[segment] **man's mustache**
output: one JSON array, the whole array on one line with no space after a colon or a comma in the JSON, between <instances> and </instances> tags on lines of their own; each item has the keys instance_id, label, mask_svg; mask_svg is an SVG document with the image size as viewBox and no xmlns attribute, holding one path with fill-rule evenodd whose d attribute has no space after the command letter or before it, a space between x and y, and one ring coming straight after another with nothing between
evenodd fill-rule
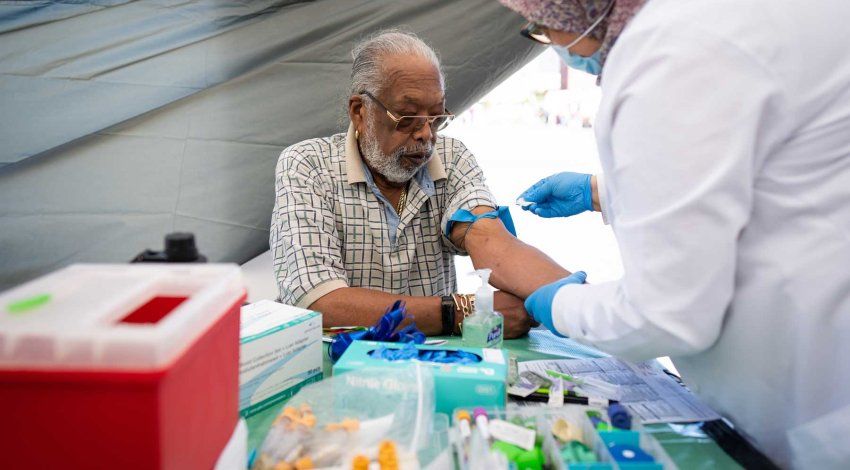
<instances>
[{"instance_id":1,"label":"man's mustache","mask_svg":"<svg viewBox=\"0 0 850 470\"><path fill-rule=\"evenodd\" d=\"M427 144L425 145L419 145L406 147L402 147L393 152L393 158L399 158L406 155L423 155L429 158L433 151L433 145Z\"/></svg>"}]
</instances>

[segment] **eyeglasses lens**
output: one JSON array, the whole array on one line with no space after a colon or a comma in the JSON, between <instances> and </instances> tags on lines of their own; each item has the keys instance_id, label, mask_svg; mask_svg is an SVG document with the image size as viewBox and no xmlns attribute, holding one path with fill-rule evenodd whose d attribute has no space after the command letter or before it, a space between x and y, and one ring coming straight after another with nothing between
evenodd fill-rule
<instances>
[{"instance_id":1,"label":"eyeglasses lens","mask_svg":"<svg viewBox=\"0 0 850 470\"><path fill-rule=\"evenodd\" d=\"M549 44L551 43L551 39L544 33L540 32L532 32L531 35L534 40L543 44Z\"/></svg>"},{"instance_id":2,"label":"eyeglasses lens","mask_svg":"<svg viewBox=\"0 0 850 470\"><path fill-rule=\"evenodd\" d=\"M443 130L448 124L450 120L446 117L440 117L435 120L432 124L432 128L434 128L438 130Z\"/></svg>"},{"instance_id":3,"label":"eyeglasses lens","mask_svg":"<svg viewBox=\"0 0 850 470\"><path fill-rule=\"evenodd\" d=\"M412 132L422 128L424 124L425 119L419 118L407 117L402 116L396 125L396 130L401 131L410 131Z\"/></svg>"},{"instance_id":4,"label":"eyeglasses lens","mask_svg":"<svg viewBox=\"0 0 850 470\"><path fill-rule=\"evenodd\" d=\"M396 130L400 132L415 132L419 130L427 124L428 118L420 117L402 116L396 125ZM448 126L449 118L445 116L442 116L435 119L431 124L431 128L439 131Z\"/></svg>"}]
</instances>

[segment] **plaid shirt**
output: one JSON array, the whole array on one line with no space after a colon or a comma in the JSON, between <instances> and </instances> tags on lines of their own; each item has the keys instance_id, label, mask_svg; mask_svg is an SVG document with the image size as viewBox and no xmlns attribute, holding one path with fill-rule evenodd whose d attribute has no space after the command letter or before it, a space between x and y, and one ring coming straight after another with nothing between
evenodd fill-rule
<instances>
[{"instance_id":1,"label":"plaid shirt","mask_svg":"<svg viewBox=\"0 0 850 470\"><path fill-rule=\"evenodd\" d=\"M350 125L348 133L307 140L288 147L281 153L276 170L276 199L271 223L270 241L281 302L306 307L333 290L345 287L363 287L400 295L423 296L443 296L456 290L453 254L467 254L456 247L443 235L450 216L460 208L469 210L480 205L496 207L496 203L473 156L460 141L438 135L433 158L410 182L407 202L400 216L375 185L361 157Z\"/></svg>"}]
</instances>

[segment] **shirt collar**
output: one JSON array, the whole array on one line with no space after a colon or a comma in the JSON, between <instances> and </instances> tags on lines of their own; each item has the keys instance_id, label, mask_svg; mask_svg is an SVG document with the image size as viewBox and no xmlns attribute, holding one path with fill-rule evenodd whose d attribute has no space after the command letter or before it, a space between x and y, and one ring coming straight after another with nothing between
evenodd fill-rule
<instances>
[{"instance_id":1,"label":"shirt collar","mask_svg":"<svg viewBox=\"0 0 850 470\"><path fill-rule=\"evenodd\" d=\"M350 123L347 133L345 143L345 158L348 183L351 184L367 182L364 170L366 167L360 154L354 134L354 124ZM426 176L431 182L447 178L444 166L439 154L435 151L425 168L419 170L414 177L422 188L426 188L423 178Z\"/></svg>"}]
</instances>

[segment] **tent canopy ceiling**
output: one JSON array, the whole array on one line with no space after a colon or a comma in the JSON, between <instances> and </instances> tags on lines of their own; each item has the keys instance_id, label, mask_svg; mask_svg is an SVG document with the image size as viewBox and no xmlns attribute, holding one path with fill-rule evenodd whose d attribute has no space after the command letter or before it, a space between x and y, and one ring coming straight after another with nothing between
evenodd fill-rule
<instances>
[{"instance_id":1,"label":"tent canopy ceiling","mask_svg":"<svg viewBox=\"0 0 850 470\"><path fill-rule=\"evenodd\" d=\"M0 290L72 262L123 262L146 247L159 247L164 234L174 230L195 231L201 250L213 261L243 262L268 248L268 228L273 201L274 169L280 150L294 142L339 131L343 112L353 43L387 27L400 27L420 35L439 52L447 77L448 107L462 111L541 51L516 33L523 20L493 0L341 1L252 0L136 1L102 0L86 2L14 2L0 5L0 165Z\"/></svg>"}]
</instances>

